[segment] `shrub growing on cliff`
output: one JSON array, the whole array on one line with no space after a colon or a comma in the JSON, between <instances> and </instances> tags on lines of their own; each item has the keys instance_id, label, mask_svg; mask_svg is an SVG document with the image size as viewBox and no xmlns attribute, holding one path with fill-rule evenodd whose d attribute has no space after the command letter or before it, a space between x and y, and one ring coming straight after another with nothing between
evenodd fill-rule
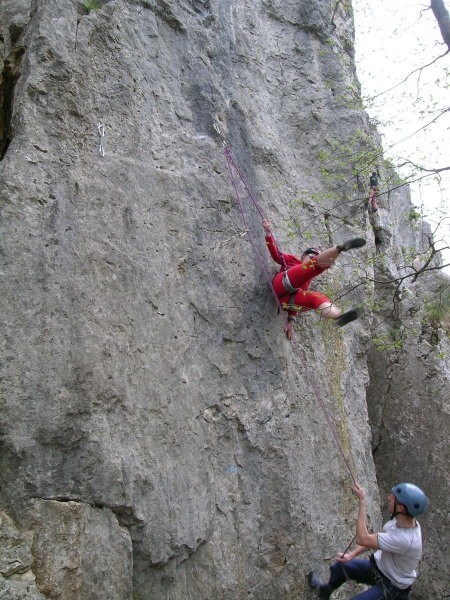
<instances>
[{"instance_id":1,"label":"shrub growing on cliff","mask_svg":"<svg viewBox=\"0 0 450 600\"><path fill-rule=\"evenodd\" d=\"M96 10L101 7L100 0L83 0L83 4L84 8L88 11L88 13L92 11L92 10Z\"/></svg>"},{"instance_id":2,"label":"shrub growing on cliff","mask_svg":"<svg viewBox=\"0 0 450 600\"><path fill-rule=\"evenodd\" d=\"M428 321L433 328L437 330L440 325L447 335L449 335L450 329L450 287L448 284L444 284L438 291L436 295L425 302L425 315L424 322Z\"/></svg>"}]
</instances>

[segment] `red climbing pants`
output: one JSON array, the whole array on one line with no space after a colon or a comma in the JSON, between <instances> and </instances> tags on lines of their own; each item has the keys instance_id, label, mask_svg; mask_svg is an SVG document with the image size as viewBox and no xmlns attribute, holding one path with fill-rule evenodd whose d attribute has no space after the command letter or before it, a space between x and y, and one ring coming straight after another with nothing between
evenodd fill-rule
<instances>
[{"instance_id":1,"label":"red climbing pants","mask_svg":"<svg viewBox=\"0 0 450 600\"><path fill-rule=\"evenodd\" d=\"M319 266L316 259L312 259L299 264L277 274L273 280L273 285L282 306L284 310L288 310L289 314L296 314L301 308L310 309L316 309L325 302L331 302L325 294L307 289L312 278L317 276L328 268Z\"/></svg>"},{"instance_id":2,"label":"red climbing pants","mask_svg":"<svg viewBox=\"0 0 450 600\"><path fill-rule=\"evenodd\" d=\"M369 204L372 211L374 212L378 210L377 197L378 188L374 187L370 189L369 194Z\"/></svg>"}]
</instances>

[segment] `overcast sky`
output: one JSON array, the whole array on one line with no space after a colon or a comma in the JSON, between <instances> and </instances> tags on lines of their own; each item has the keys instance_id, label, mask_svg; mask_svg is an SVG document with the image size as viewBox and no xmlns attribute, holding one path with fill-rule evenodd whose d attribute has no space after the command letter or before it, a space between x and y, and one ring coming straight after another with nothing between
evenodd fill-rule
<instances>
[{"instance_id":1,"label":"overcast sky","mask_svg":"<svg viewBox=\"0 0 450 600\"><path fill-rule=\"evenodd\" d=\"M362 87L363 96L373 96L387 90L404 79L412 71L429 63L446 51L436 20L426 1L410 0L353 0L356 30L356 57L358 74ZM450 55L421 71L410 76L407 81L390 92L379 96L368 107L369 115L380 122L378 129L382 133L385 156L397 164L407 159L426 168L440 168L450 166L450 111L440 117L423 132L413 135L416 131L434 119L444 110L450 106ZM446 172L439 183L434 176L412 186L412 200L415 206L422 208L429 222L437 222L444 214L447 218L440 227L438 237L446 241L439 246L450 245L450 172ZM411 166L400 171L404 177L411 172ZM445 256L445 262L450 262L450 251ZM449 8L449 0L444 3Z\"/></svg>"}]
</instances>

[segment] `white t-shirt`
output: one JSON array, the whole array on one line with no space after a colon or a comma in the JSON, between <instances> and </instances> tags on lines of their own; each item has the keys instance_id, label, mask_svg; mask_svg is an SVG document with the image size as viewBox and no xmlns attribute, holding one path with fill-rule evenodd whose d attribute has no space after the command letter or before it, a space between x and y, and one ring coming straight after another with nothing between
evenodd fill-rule
<instances>
[{"instance_id":1,"label":"white t-shirt","mask_svg":"<svg viewBox=\"0 0 450 600\"><path fill-rule=\"evenodd\" d=\"M374 555L377 565L380 570L394 585L400 589L404 589L413 584L417 576L416 569L422 554L422 540L420 524L416 521L415 527L409 528L402 528L398 526L395 517L384 525L382 531L378 533L378 545L380 549L376 551Z\"/></svg>"}]
</instances>

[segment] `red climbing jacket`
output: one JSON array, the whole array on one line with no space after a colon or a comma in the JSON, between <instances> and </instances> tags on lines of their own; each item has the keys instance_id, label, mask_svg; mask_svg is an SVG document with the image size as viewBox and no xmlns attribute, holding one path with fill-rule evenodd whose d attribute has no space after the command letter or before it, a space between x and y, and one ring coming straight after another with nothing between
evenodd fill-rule
<instances>
[{"instance_id":1,"label":"red climbing jacket","mask_svg":"<svg viewBox=\"0 0 450 600\"><path fill-rule=\"evenodd\" d=\"M281 265L280 270L273 280L273 287L279 299L284 310L287 310L290 315L295 316L299 308L310 309L316 309L322 304L326 302L331 302L327 296L319 292L313 291L307 291L309 287L311 279L322 273L330 267L327 266L323 267L318 265L316 258L310 259L303 262L296 256L291 254L285 254L279 251L274 239L271 235L266 235L265 239L271 256L275 262ZM294 289L289 289L289 285L294 285ZM285 279L286 275L288 276L288 286Z\"/></svg>"}]
</instances>

